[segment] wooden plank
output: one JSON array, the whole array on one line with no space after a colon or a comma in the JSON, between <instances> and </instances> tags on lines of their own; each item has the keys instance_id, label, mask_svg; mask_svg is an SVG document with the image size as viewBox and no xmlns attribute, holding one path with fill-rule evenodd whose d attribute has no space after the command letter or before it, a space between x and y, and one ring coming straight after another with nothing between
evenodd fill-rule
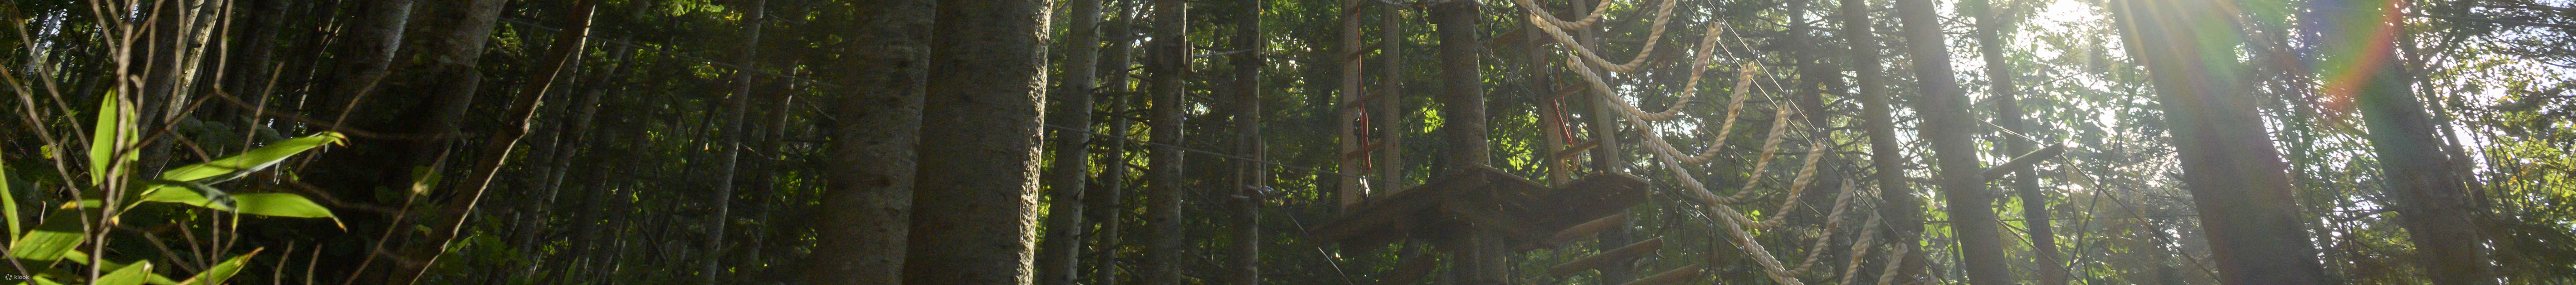
<instances>
[{"instance_id":1,"label":"wooden plank","mask_svg":"<svg viewBox=\"0 0 2576 285\"><path fill-rule=\"evenodd\" d=\"M1397 240L1410 235L1426 235L1447 231L1446 227L1457 223L1446 218L1437 211L1437 207L1469 197L1489 193L1488 184L1496 180L1510 181L1519 179L1507 173L1488 167L1478 167L1469 171L1451 174L1393 195L1364 202L1354 206L1360 209L1332 220L1310 231L1311 235L1341 243L1346 247L1375 245Z\"/></svg>"},{"instance_id":2,"label":"wooden plank","mask_svg":"<svg viewBox=\"0 0 2576 285\"><path fill-rule=\"evenodd\" d=\"M1633 259L1660 249L1664 243L1662 238L1655 238L1581 258L1549 268L1548 272L1551 276L1560 278L1584 271L1599 269Z\"/></svg>"},{"instance_id":3,"label":"wooden plank","mask_svg":"<svg viewBox=\"0 0 2576 285\"><path fill-rule=\"evenodd\" d=\"M1513 197L1503 208L1506 214L1524 221L1536 232L1552 233L1560 231L1610 215L1625 213L1626 209L1647 201L1647 183L1644 179L1621 173L1602 173L1588 176L1559 188L1534 191ZM1532 237L1533 240L1551 237Z\"/></svg>"},{"instance_id":4,"label":"wooden plank","mask_svg":"<svg viewBox=\"0 0 2576 285\"><path fill-rule=\"evenodd\" d=\"M1526 223L1514 217L1505 216L1497 211L1473 209L1471 203L1448 203L1441 206L1441 210L1445 213L1453 215L1463 222L1478 229L1488 229L1497 231L1507 237L1525 240L1543 233L1531 231L1532 227Z\"/></svg>"},{"instance_id":5,"label":"wooden plank","mask_svg":"<svg viewBox=\"0 0 2576 285\"><path fill-rule=\"evenodd\" d=\"M1662 273L1652 276L1624 284L1627 285L1655 285L1688 284L1695 283L1701 275L1705 274L1704 265L1700 265L1694 264Z\"/></svg>"},{"instance_id":6,"label":"wooden plank","mask_svg":"<svg viewBox=\"0 0 2576 285\"><path fill-rule=\"evenodd\" d=\"M1556 246L1566 244L1582 238L1588 237L1605 230L1624 224L1628 217L1626 213L1621 213L1597 219L1556 232L1542 245L1547 246Z\"/></svg>"}]
</instances>

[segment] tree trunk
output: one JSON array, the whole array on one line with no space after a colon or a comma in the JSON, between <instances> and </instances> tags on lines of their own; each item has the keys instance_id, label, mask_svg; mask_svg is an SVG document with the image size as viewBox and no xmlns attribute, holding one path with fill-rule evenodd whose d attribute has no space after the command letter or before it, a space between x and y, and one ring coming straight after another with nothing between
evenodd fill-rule
<instances>
[{"instance_id":1,"label":"tree trunk","mask_svg":"<svg viewBox=\"0 0 2576 285\"><path fill-rule=\"evenodd\" d=\"M2014 80L2017 75L2013 70L2001 37L2013 29L2013 25L1996 11L1994 0L1973 0L1968 4L1974 11L1978 27L1974 35L1979 44L1996 110L1996 123L2005 133L1997 137L2004 149L2005 158L2032 152L2035 147L2023 117L2025 112L2018 103L2018 87ZM2021 201L2026 231L2029 239L2039 285L2066 285L2067 271L2058 260L2059 254L2052 228L2051 214L2047 209L2047 195L2038 186L2038 176L2032 165L2024 164L2007 169L2013 176L2009 184Z\"/></svg>"},{"instance_id":2,"label":"tree trunk","mask_svg":"<svg viewBox=\"0 0 2576 285\"><path fill-rule=\"evenodd\" d=\"M1968 112L1970 105L1955 79L1944 35L1932 0L1897 0L1897 12L1907 41L1918 84L1923 93L1919 110L1923 115L1923 135L1930 141L1938 167L1938 181L1943 193L1954 235L1960 242L1960 250L1969 283L1979 285L2011 284L2010 275L2006 268L1999 222L1991 204L1993 196L1985 190L1985 180L1979 173L1982 168L1972 136L1976 131L1976 120Z\"/></svg>"},{"instance_id":3,"label":"tree trunk","mask_svg":"<svg viewBox=\"0 0 2576 285\"><path fill-rule=\"evenodd\" d=\"M814 251L814 264L803 273L806 284L845 284L890 285L903 283L916 174L918 142L921 136L931 22L935 0L885 0L872 8L859 11L856 16L854 75L849 82L850 94L833 103L830 111L847 119L823 126L832 136L824 151L827 184L820 201L822 226L817 226L820 243Z\"/></svg>"},{"instance_id":4,"label":"tree trunk","mask_svg":"<svg viewBox=\"0 0 2576 285\"><path fill-rule=\"evenodd\" d=\"M1443 91L1441 101L1442 132L1445 136L1446 164L1450 173L1467 173L1490 162L1489 137L1479 60L1482 54L1478 23L1480 19L1477 3L1470 1L1452 1L1432 7L1437 36L1440 40L1439 53ZM1506 253L1501 235L1488 229L1469 234L1464 242L1452 244L1453 271L1461 283L1479 285L1507 283Z\"/></svg>"},{"instance_id":5,"label":"tree trunk","mask_svg":"<svg viewBox=\"0 0 2576 285\"><path fill-rule=\"evenodd\" d=\"M1381 7L1379 73L1380 90L1376 94L1374 114L1370 116L1377 130L1375 134L1380 145L1376 152L1374 168L1378 171L1371 179L1370 188L1380 193L1392 194L1401 191L1405 181L1405 168L1403 153L1404 135L1411 132L1403 125L1404 111L1411 110L1404 107L1402 99L1405 93L1403 86L1404 70L1402 49L1405 41L1401 9L1396 5L1378 5ZM1352 48L1355 52L1359 47Z\"/></svg>"},{"instance_id":6,"label":"tree trunk","mask_svg":"<svg viewBox=\"0 0 2576 285\"><path fill-rule=\"evenodd\" d=\"M1069 23L1065 33L1063 61L1056 67L1063 69L1062 79L1052 97L1058 104L1048 123L1075 130L1055 129L1056 139L1051 147L1055 153L1052 170L1048 175L1049 209L1045 240L1037 263L1040 277L1039 283L1049 285L1074 285L1081 249L1083 198L1089 173L1089 136L1093 94L1100 38L1096 25L1100 17L1101 0L1070 0L1071 7L1067 13Z\"/></svg>"},{"instance_id":7,"label":"tree trunk","mask_svg":"<svg viewBox=\"0 0 2576 285\"><path fill-rule=\"evenodd\" d=\"M1064 81L1056 85L1056 109L1047 122L1056 125L1056 140L1051 148L1056 150L1056 163L1045 179L1048 190L1048 212L1046 216L1046 242L1038 251L1038 281L1043 285L1074 285L1074 260L1082 256L1082 188L1090 177L1090 143L1092 127L1092 85L1100 56L1100 0L1072 0L1073 10L1066 10L1066 27L1064 31L1064 61L1055 69L1064 69Z\"/></svg>"},{"instance_id":8,"label":"tree trunk","mask_svg":"<svg viewBox=\"0 0 2576 285\"><path fill-rule=\"evenodd\" d=\"M353 109L382 84L399 83L386 80L400 49L405 43L405 32L415 5L412 0L386 0L382 1L358 1L349 8L356 12L346 17L342 34L333 38L334 45L330 51L334 60L328 61L329 69L338 76L319 76L314 88L326 91L320 94L317 106L309 106L306 114L315 116L320 121L314 130L344 130L353 129L347 119ZM357 176L382 176L377 179L347 179L372 181L355 181L349 185L333 185L335 181L323 181L322 186L342 189L384 187L392 187L409 182L395 177L408 174L410 165L399 154L350 152L346 154L331 154L329 161L354 160L347 163L331 163L345 165L363 165L392 164L396 166L380 167L375 171L349 171ZM390 145L403 145L411 142L389 140ZM400 147L390 147L390 152L399 153ZM358 143L369 143L363 136ZM362 193L354 190L337 193Z\"/></svg>"},{"instance_id":9,"label":"tree trunk","mask_svg":"<svg viewBox=\"0 0 2576 285\"><path fill-rule=\"evenodd\" d=\"M743 138L749 130L744 127L749 107L752 88L756 81L753 76L758 70L757 53L766 17L765 12L766 0L752 0L745 11L744 31L741 47L733 61L745 66L731 74L736 85L726 104L731 107L727 114L723 143L718 145L722 152L713 199L707 201L714 207L710 216L708 238L705 246L706 256L700 259L700 280L708 284L724 283L721 278L727 238L735 183L737 177Z\"/></svg>"},{"instance_id":10,"label":"tree trunk","mask_svg":"<svg viewBox=\"0 0 2576 285\"><path fill-rule=\"evenodd\" d=\"M1233 195L1233 237L1230 279L1237 285L1258 285L1260 280L1259 262L1259 245L1263 241L1260 229L1260 211L1266 200L1269 177L1268 166L1259 162L1266 159L1266 147L1262 135L1262 126L1266 121L1261 86L1261 69L1265 64L1266 46L1261 29L1263 0L1247 0L1237 3L1241 9L1235 19L1234 49L1249 51L1236 54L1230 61L1233 65L1235 94L1238 155L1250 159L1235 161L1237 184L1227 186L1237 190ZM1345 86L1356 86L1356 76L1345 75Z\"/></svg>"},{"instance_id":11,"label":"tree trunk","mask_svg":"<svg viewBox=\"0 0 2576 285\"><path fill-rule=\"evenodd\" d=\"M1479 39L1477 4L1471 1L1452 1L1432 8L1440 41L1440 60L1442 84L1441 130L1445 136L1447 164L1452 171L1462 171L1473 166L1484 165L1490 160L1489 137L1485 113L1485 99L1482 92L1480 64L1481 46Z\"/></svg>"},{"instance_id":12,"label":"tree trunk","mask_svg":"<svg viewBox=\"0 0 2576 285\"><path fill-rule=\"evenodd\" d=\"M1126 137L1133 122L1117 115L1107 120L1112 134L1120 137L1104 140L1110 147L1101 163L1108 168L1100 175L1101 187L1093 187L1087 196L1091 201L1087 207L1098 227L1095 231L1094 256L1089 263L1093 266L1090 284L1104 285L1118 284L1116 276L1116 258L1123 243L1122 234L1126 213L1129 142ZM1102 70L1106 71L1106 93L1111 94L1110 114L1126 113L1132 93L1128 70L1133 58L1135 33L1133 29L1140 0L1120 1L1117 21L1111 22L1104 30L1108 32L1112 50L1107 51Z\"/></svg>"},{"instance_id":13,"label":"tree trunk","mask_svg":"<svg viewBox=\"0 0 2576 285\"><path fill-rule=\"evenodd\" d=\"M2327 37L2347 42L2327 48L2343 52L2326 53L2346 56L2332 59L2326 66L2355 66L2359 68L2330 71L2326 92L2352 92L2368 129L2368 136L2394 198L2395 206L2412 242L2416 247L2419 262L2433 284L2455 285L2478 284L2498 284L2497 275L2481 243L2485 240L2477 231L2470 212L2474 207L2468 198L2467 177L2460 176L2434 130L2442 128L2427 115L2425 105L2412 91L2413 79L2392 45L2406 41L2379 41L2385 37L2408 37L2399 18L2376 10L2405 8L2403 2L2392 2L2399 7L2364 7L2371 12L2337 12L2347 34Z\"/></svg>"},{"instance_id":14,"label":"tree trunk","mask_svg":"<svg viewBox=\"0 0 2576 285\"><path fill-rule=\"evenodd\" d=\"M1153 41L1148 48L1152 115L1150 119L1152 148L1148 171L1147 223L1150 229L1147 239L1148 247L1144 283L1150 285L1182 285L1178 265L1185 254L1182 209L1184 195L1182 182L1183 152L1177 146L1183 142L1184 109L1187 105L1185 84L1190 48L1187 39L1186 2L1179 0L1155 0L1153 15Z\"/></svg>"},{"instance_id":15,"label":"tree trunk","mask_svg":"<svg viewBox=\"0 0 2576 285\"><path fill-rule=\"evenodd\" d=\"M1046 68L1045 64L1049 0L944 0L938 5L930 56L930 72L921 124L920 153L939 155L919 160L908 253L904 272L906 284L1031 284L1035 278L1031 263L1035 253L1037 181Z\"/></svg>"},{"instance_id":16,"label":"tree trunk","mask_svg":"<svg viewBox=\"0 0 2576 285\"><path fill-rule=\"evenodd\" d=\"M2322 270L2303 228L2282 159L2265 130L2248 87L2239 80L2245 66L2236 62L2233 49L2241 37L2234 33L2228 14L2210 13L2229 4L2211 0L2165 1L2117 1L2110 10L2131 51L2147 68L2172 135L2182 167L2182 181L2193 196L2207 238L2223 284L2324 284Z\"/></svg>"},{"instance_id":17,"label":"tree trunk","mask_svg":"<svg viewBox=\"0 0 2576 285\"><path fill-rule=\"evenodd\" d=\"M1852 85L1858 85L1863 131L1870 136L1870 178L1878 187L1878 199L1882 204L1877 214L1889 221L1885 236L1879 236L1890 244L1910 246L1920 240L1925 227L1922 215L1922 200L1914 200L1914 188L1906 184L1906 153L1895 144L1905 144L1896 140L1896 120L1891 114L1896 112L1888 101L1893 97L1881 80L1878 58L1878 33L1872 30L1879 25L1871 21L1869 0L1838 0L1842 5L1842 38L1851 48ZM1923 249L1915 249L1879 267L1895 267L1899 275L1887 275L1894 280L1879 280L1890 285L1912 285L1925 273L1924 264L1932 261Z\"/></svg>"},{"instance_id":18,"label":"tree trunk","mask_svg":"<svg viewBox=\"0 0 2576 285\"><path fill-rule=\"evenodd\" d=\"M1877 184L1882 205L1880 213L1888 222L1883 241L1909 246L1915 244L1924 228L1921 212L1921 202L1916 200L1913 189L1907 183L1903 166L1906 159L1899 146L1900 142L1896 136L1891 99L1892 95L1880 81L1883 77L1878 45L1873 30L1876 24L1869 19L1870 8L1865 0L1840 0L1842 35L1849 46L1850 66L1855 75L1854 83L1863 106L1862 116L1865 132L1870 142L1872 180ZM1890 276L1902 282L1881 281L1890 284L1911 284L1926 272L1928 257L1926 250L1913 250L1895 260L1896 264L1883 266L1897 266L1900 275Z\"/></svg>"}]
</instances>

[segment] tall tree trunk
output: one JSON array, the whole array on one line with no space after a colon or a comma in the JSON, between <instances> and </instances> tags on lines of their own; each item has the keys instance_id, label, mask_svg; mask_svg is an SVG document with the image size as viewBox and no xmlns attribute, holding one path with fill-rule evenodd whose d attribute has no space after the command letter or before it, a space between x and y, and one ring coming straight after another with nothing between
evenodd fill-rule
<instances>
[{"instance_id":1,"label":"tall tree trunk","mask_svg":"<svg viewBox=\"0 0 2576 285\"><path fill-rule=\"evenodd\" d=\"M1035 278L1031 263L1035 254L1037 181L1046 70L1045 66L1049 0L944 0L938 5L930 56L930 80L923 112L919 153L945 156L920 160L905 271L906 284L1031 284Z\"/></svg>"},{"instance_id":2,"label":"tall tree trunk","mask_svg":"<svg viewBox=\"0 0 2576 285\"><path fill-rule=\"evenodd\" d=\"M1183 152L1177 146L1183 142L1184 109L1187 105L1185 84L1190 48L1187 39L1187 2L1179 0L1155 0L1153 15L1153 41L1149 47L1147 68L1151 74L1150 90L1152 114L1150 121L1152 148L1147 176L1150 186L1147 199L1148 246L1144 283L1150 285L1182 285L1178 266L1184 254L1184 234L1181 208L1184 196L1182 182Z\"/></svg>"},{"instance_id":3,"label":"tall tree trunk","mask_svg":"<svg viewBox=\"0 0 2576 285\"><path fill-rule=\"evenodd\" d=\"M1237 190L1233 195L1232 233L1233 237L1230 279L1236 285L1258 285L1260 280L1259 261L1259 245L1263 241L1260 229L1260 211L1267 197L1264 189L1268 188L1268 166L1260 163L1266 156L1266 147L1262 137L1262 126L1266 121L1261 86L1261 69L1265 65L1266 49L1264 34L1260 32L1264 0L1244 0L1237 3L1241 10L1235 18L1234 48L1248 51L1236 54L1231 61L1233 66L1236 110L1235 123L1237 130L1238 156L1251 158L1235 162L1238 184L1228 186ZM1358 78L1346 75L1344 86L1355 86Z\"/></svg>"},{"instance_id":4,"label":"tall tree trunk","mask_svg":"<svg viewBox=\"0 0 2576 285\"><path fill-rule=\"evenodd\" d=\"M404 41L404 33L414 7L414 0L387 0L383 1L358 1L350 8L356 12L348 16L342 35L335 40L337 46L333 49L335 73L345 75L324 77L319 87L329 91L317 110L326 110L314 114L328 114L325 122L339 124L346 107L372 92L386 76L398 50Z\"/></svg>"},{"instance_id":5,"label":"tall tree trunk","mask_svg":"<svg viewBox=\"0 0 2576 285\"><path fill-rule=\"evenodd\" d=\"M1985 180L1979 173L1982 169L1972 135L1977 132L1976 121L1969 113L1970 104L1956 81L1944 35L1933 3L1929 0L1897 0L1897 12L1908 45L1919 87L1923 93L1919 110L1923 117L1922 134L1930 141L1938 167L1938 183L1943 193L1954 236L1960 241L1960 250L1969 283L1979 285L2011 284L2010 275L2006 268L1999 222L1991 204L1994 197L1985 189Z\"/></svg>"},{"instance_id":6,"label":"tall tree trunk","mask_svg":"<svg viewBox=\"0 0 2576 285\"><path fill-rule=\"evenodd\" d=\"M853 43L857 43L849 94L832 104L831 112L847 119L824 126L831 136L824 152L827 184L819 204L823 226L817 226L820 243L813 253L815 263L803 273L808 284L851 284L884 285L903 284L916 173L918 144L921 137L932 18L936 0L884 0L855 13L857 29Z\"/></svg>"},{"instance_id":7,"label":"tall tree trunk","mask_svg":"<svg viewBox=\"0 0 2576 285\"><path fill-rule=\"evenodd\" d=\"M1100 9L1103 0L1069 0L1072 6L1067 12L1068 21L1063 44L1065 53L1057 68L1063 69L1062 80L1051 97L1058 104L1048 123L1073 130L1057 129L1052 148L1055 153L1054 165L1048 177L1049 209L1045 240L1038 261L1040 284L1053 285L1075 285L1083 228L1082 215L1084 209L1083 196L1089 173L1089 133L1100 37L1096 26L1101 16Z\"/></svg>"},{"instance_id":8,"label":"tall tree trunk","mask_svg":"<svg viewBox=\"0 0 2576 285\"><path fill-rule=\"evenodd\" d=\"M757 54L766 18L765 12L766 0L752 0L745 11L744 32L741 47L733 61L745 66L731 74L736 85L726 103L731 108L727 113L724 140L719 146L722 152L713 199L707 200L713 207L710 216L708 237L705 247L705 256L700 259L700 280L708 284L722 283L722 265L724 257L735 184L737 177L743 138L748 132L744 125L749 108L752 89L756 81L753 75L757 70Z\"/></svg>"},{"instance_id":9,"label":"tall tree trunk","mask_svg":"<svg viewBox=\"0 0 2576 285\"><path fill-rule=\"evenodd\" d=\"M1405 109L1402 99L1405 93L1403 86L1404 70L1402 49L1405 41L1401 9L1396 5L1378 5L1381 9L1379 61L1380 90L1376 92L1371 124L1376 125L1375 139L1380 145L1376 152L1374 169L1379 172L1372 175L1370 188L1378 192L1390 194L1401 191L1404 186L1403 142L1405 134L1410 132L1403 126ZM1354 45L1353 50L1360 49ZM1348 25L1359 25L1355 22Z\"/></svg>"},{"instance_id":10,"label":"tall tree trunk","mask_svg":"<svg viewBox=\"0 0 2576 285\"><path fill-rule=\"evenodd\" d=\"M2182 179L2199 212L2222 284L2321 284L2326 281L2304 230L2283 160L2265 130L2249 87L2240 80L2245 65L2235 62L2234 48L2242 37L2234 31L2228 14L2210 13L2230 4L2213 0L2186 0L2178 1L2115 1L2110 10L2133 54L2146 66L2173 137L2182 168Z\"/></svg>"},{"instance_id":11,"label":"tall tree trunk","mask_svg":"<svg viewBox=\"0 0 2576 285\"><path fill-rule=\"evenodd\" d=\"M1482 92L1480 61L1482 52L1479 37L1477 5L1474 1L1451 1L1431 8L1437 27L1437 35L1441 42L1439 48L1442 84L1441 130L1446 138L1447 162L1452 171L1462 171L1473 166L1484 165L1490 160L1489 137L1485 114L1485 99Z\"/></svg>"},{"instance_id":12,"label":"tall tree trunk","mask_svg":"<svg viewBox=\"0 0 2576 285\"><path fill-rule=\"evenodd\" d=\"M1871 169L1870 179L1877 185L1882 205L1880 215L1888 221L1883 240L1902 246L1916 245L1924 228L1920 203L1906 180L1903 164L1907 159L1900 149L1893 118L1892 95L1881 81L1883 77L1878 45L1874 33L1875 23L1869 19L1871 9L1866 0L1839 0L1843 33L1852 59L1847 64L1854 71L1856 90L1864 109L1861 113L1865 134L1870 141ZM1895 264L1884 264L1880 266L1895 266L1899 275L1887 276L1898 280L1883 280L1888 284L1912 284L1927 272L1928 258L1927 250L1910 250L1894 260Z\"/></svg>"},{"instance_id":13,"label":"tall tree trunk","mask_svg":"<svg viewBox=\"0 0 2576 285\"><path fill-rule=\"evenodd\" d=\"M1970 7L1975 15L1978 28L1973 36L1978 41L1996 110L1996 123L2005 133L1996 137L2004 147L2005 158L2032 152L2035 147L2024 119L2025 110L2018 104L2018 87L2015 83L2016 72L2012 68L2002 36L2014 29L2013 24L2001 15L1993 0L1971 0ZM2067 272L2058 259L2059 254L2052 229L2051 215L2047 208L2047 195L2038 186L2038 175L2029 163L2006 169L2013 175L2008 185L2015 191L2021 202L2026 231L2030 242L2038 285L2066 285Z\"/></svg>"},{"instance_id":14,"label":"tall tree trunk","mask_svg":"<svg viewBox=\"0 0 2576 285\"><path fill-rule=\"evenodd\" d=\"M1478 6L1474 1L1451 1L1431 7L1439 39L1442 92L1440 115L1443 123L1441 130L1445 137L1446 161L1450 173L1468 173L1490 162L1489 136L1480 66L1481 52ZM1454 272L1462 284L1504 284L1506 277L1504 242L1499 234L1487 229L1469 235L1464 242L1454 244L1452 259Z\"/></svg>"},{"instance_id":15,"label":"tall tree trunk","mask_svg":"<svg viewBox=\"0 0 2576 285\"><path fill-rule=\"evenodd\" d=\"M2406 9L2407 1L2387 1L2388 6L2363 7L2364 11L2340 12L2336 21L2347 34L2328 36L2343 42L2326 48L2341 51L2325 53L2345 56L2331 59L2327 66L2353 66L2358 68L2329 71L2326 92L2351 92L2368 128L2368 136L2390 190L2395 193L2394 205L2416 249L2419 263L2433 284L2455 285L2478 284L2498 284L2497 273L2491 264L2470 211L2477 208L2469 200L2468 178L2460 175L2435 132L2440 127L2426 113L2426 106L2412 90L2413 78L2398 54L2396 45L2407 41L2384 41L2392 37L2408 38L2399 15L2382 10Z\"/></svg>"},{"instance_id":16,"label":"tall tree trunk","mask_svg":"<svg viewBox=\"0 0 2576 285\"><path fill-rule=\"evenodd\" d=\"M1108 168L1100 175L1101 187L1093 187L1087 197L1091 202L1087 208L1098 226L1093 235L1096 239L1093 245L1095 251L1090 263L1093 267L1089 284L1119 284L1116 274L1116 258L1123 243L1122 239L1126 210L1129 155L1128 131L1133 123L1122 116L1110 116L1107 122L1110 126L1110 134L1120 136L1103 141L1109 144L1108 150L1101 163ZM1112 99L1108 110L1112 114L1127 112L1132 92L1129 69L1134 54L1135 24L1141 0L1119 1L1116 20L1103 29L1108 33L1112 49L1106 52L1103 68L1107 73L1105 86Z\"/></svg>"}]
</instances>

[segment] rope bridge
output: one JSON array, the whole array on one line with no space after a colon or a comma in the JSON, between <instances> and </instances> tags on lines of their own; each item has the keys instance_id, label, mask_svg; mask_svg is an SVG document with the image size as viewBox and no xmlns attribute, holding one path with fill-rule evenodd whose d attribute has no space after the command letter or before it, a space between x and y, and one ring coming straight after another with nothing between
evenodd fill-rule
<instances>
[{"instance_id":1,"label":"rope bridge","mask_svg":"<svg viewBox=\"0 0 2576 285\"><path fill-rule=\"evenodd\" d=\"M1677 0L1666 0L1659 4L1643 49L1625 63L1612 63L1568 34L1565 30L1586 28L1598 23L1608 7L1608 0L1574 22L1565 21L1530 0L1515 0L1528 14L1530 21L1569 54L1564 58L1603 105L1614 106L1622 121L1642 135L1641 143L1661 167L1680 182L1684 196L1720 216L1715 218L1736 248L1750 254L1769 279L1782 284L1804 284L1796 276L1809 271L1822 260L1821 255L1845 219L1856 184L1844 180L1825 219L1822 234L1815 236L1805 259L1793 267L1785 265L1748 231L1779 227L1815 179L1815 169L1831 144L1819 136L1807 136L1809 149L1779 204L1769 217L1757 220L1735 209L1735 205L1746 205L1755 188L1765 184L1753 179L1729 195L1720 196L1701 183L1688 166L1709 164L1720 153L1735 130L1734 121L1741 117L1761 69L1758 64L1744 63L1725 106L1725 118L1706 146L1695 153L1685 153L1664 137L1656 123L1683 118L1683 106L1691 104L1718 48L1725 24L1709 23L1693 53L1692 70L1674 104L1659 112L1648 112L1618 96L1600 73L1632 73L1649 58L1664 32ZM1800 115L1795 107L1775 101L1773 121L1748 178L1761 178L1777 154L1794 121L1789 118ZM1864 226L1852 246L1852 254L1839 275L1840 284L1849 284L1864 256L1869 255L1878 227ZM1886 254L1887 260L1900 260L1912 247L1903 245ZM1877 284L1885 284L1894 279L1896 266L1888 266ZM1872 213L1866 224L1878 224L1880 218Z\"/></svg>"}]
</instances>

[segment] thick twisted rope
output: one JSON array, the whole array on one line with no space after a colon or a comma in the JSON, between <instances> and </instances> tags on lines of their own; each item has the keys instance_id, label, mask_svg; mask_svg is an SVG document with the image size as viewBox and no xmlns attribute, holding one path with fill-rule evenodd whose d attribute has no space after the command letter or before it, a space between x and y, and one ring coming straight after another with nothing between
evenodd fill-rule
<instances>
[{"instance_id":1,"label":"thick twisted rope","mask_svg":"<svg viewBox=\"0 0 2576 285\"><path fill-rule=\"evenodd\" d=\"M1710 24L1695 51L1692 70L1678 101L1660 112L1647 112L1628 101L1619 99L1600 74L1589 68L1574 68L1576 72L1604 104L1615 106L1620 118L1645 137L1643 145L1654 156L1654 160L1678 179L1686 191L1683 196L1712 209L1734 247L1751 254L1770 279L1781 284L1803 285L1795 276L1811 269L1822 260L1823 250L1843 221L1843 213L1848 209L1853 187L1846 182L1827 216L1823 233L1815 238L1807 257L1794 268L1783 265L1778 258L1760 244L1746 228L1763 229L1780 225L1813 180L1818 162L1831 144L1814 141L1775 215L1757 221L1728 205L1747 199L1761 183L1753 182L1726 196L1717 196L1695 178L1686 166L1710 162L1723 148L1752 88L1758 65L1747 63L1727 104L1727 118L1719 123L1719 131L1705 148L1696 153L1686 154L1674 147L1654 126L1653 122L1677 119L1695 96L1719 38L1722 25ZM1598 8L1581 23L1561 21L1529 0L1515 0L1531 13L1531 22L1572 54L1565 59L1570 66L1596 66L1607 72L1628 73L1644 63L1665 31L1674 0L1666 0L1658 9L1656 19L1647 39L1648 46L1626 63L1615 64L1601 58L1598 53L1582 46L1563 30L1570 27L1579 28L1598 19L1602 11ZM1784 104L1777 104L1773 124L1750 176L1759 178L1775 156L1797 110ZM1846 282L1855 275L1858 261L1867 248L1860 248L1840 276ZM1862 230L1866 242L1872 229Z\"/></svg>"}]
</instances>

